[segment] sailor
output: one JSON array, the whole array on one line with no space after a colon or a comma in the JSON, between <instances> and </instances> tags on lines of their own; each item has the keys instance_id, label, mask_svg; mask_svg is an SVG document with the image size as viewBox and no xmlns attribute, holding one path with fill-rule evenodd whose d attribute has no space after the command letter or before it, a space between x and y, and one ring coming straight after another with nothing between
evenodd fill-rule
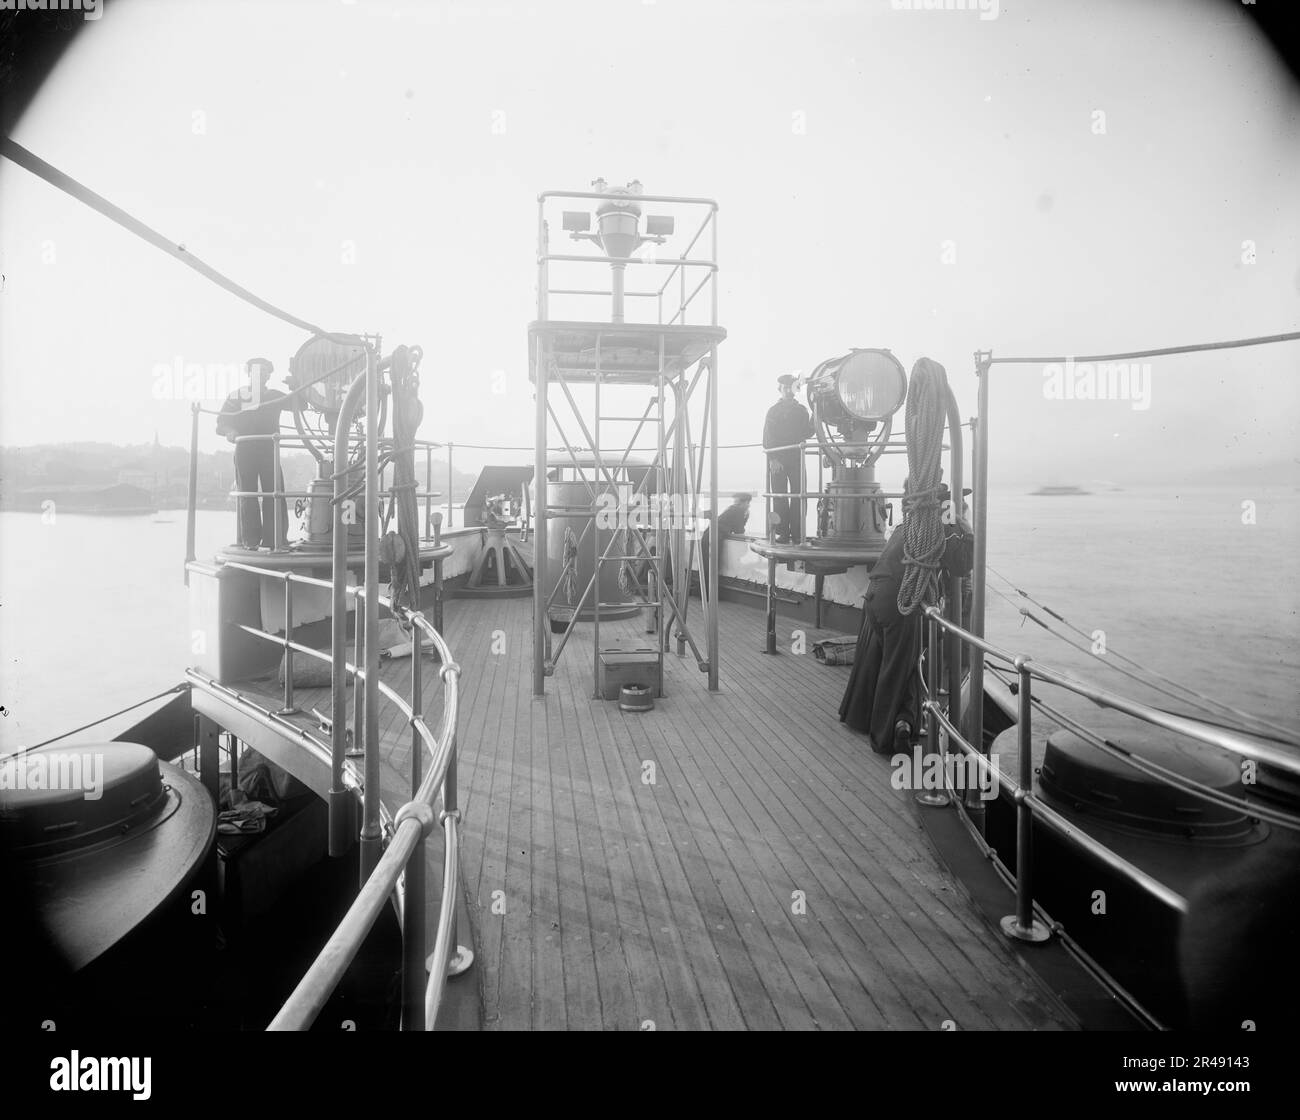
<instances>
[{"instance_id":1,"label":"sailor","mask_svg":"<svg viewBox=\"0 0 1300 1120\"><path fill-rule=\"evenodd\" d=\"M863 606L863 620L851 673L839 708L839 720L855 731L866 734L873 751L883 754L910 750L912 738L919 726L919 662L922 646L922 612L918 610L904 616L898 609L898 597L905 570L904 524L897 526L871 571ZM970 571L973 533L963 517L946 524L944 550L939 563L942 573L964 576ZM950 500L947 485L940 484L937 495L940 508Z\"/></svg>"},{"instance_id":2,"label":"sailor","mask_svg":"<svg viewBox=\"0 0 1300 1120\"><path fill-rule=\"evenodd\" d=\"M767 411L763 435L764 449L784 448L778 451L768 450L768 472L769 490L774 493L803 493L803 455L799 448L789 446L801 443L813 434L814 429L810 415L806 408L794 398L795 375L786 374L777 378L781 398ZM804 503L802 499L781 498L773 498L773 508L777 521L775 537L779 543L802 543L804 528Z\"/></svg>"},{"instance_id":3,"label":"sailor","mask_svg":"<svg viewBox=\"0 0 1300 1120\"><path fill-rule=\"evenodd\" d=\"M731 505L719 514L717 520L720 536L742 536L748 520L752 496L744 491L733 494ZM709 564L709 533L710 527L706 522L700 536L700 563L701 583L706 578Z\"/></svg>"},{"instance_id":4,"label":"sailor","mask_svg":"<svg viewBox=\"0 0 1300 1120\"><path fill-rule=\"evenodd\" d=\"M267 388L274 367L267 358L253 358L246 364L251 382L231 394L224 403L217 421L217 432L234 445L234 463L237 489L242 492L263 492L260 515L257 497L239 497L238 545L247 549L287 547L287 503L283 497L278 498L280 539L276 540L275 500L270 495L272 491L284 489L282 472L277 472L275 450L269 437L278 433L286 394ZM239 439L246 436L263 438Z\"/></svg>"}]
</instances>

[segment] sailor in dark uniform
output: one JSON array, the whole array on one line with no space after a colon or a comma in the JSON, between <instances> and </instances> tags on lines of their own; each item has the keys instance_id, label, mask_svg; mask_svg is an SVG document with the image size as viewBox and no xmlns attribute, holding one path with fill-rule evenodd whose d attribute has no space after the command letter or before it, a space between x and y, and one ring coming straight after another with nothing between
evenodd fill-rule
<instances>
[{"instance_id":1,"label":"sailor in dark uniform","mask_svg":"<svg viewBox=\"0 0 1300 1120\"><path fill-rule=\"evenodd\" d=\"M276 472L274 446L269 438L236 441L239 436L269 436L278 433L286 394L266 387L274 366L266 358L254 358L247 363L251 384L232 393L224 403L217 422L217 432L235 445L234 462L237 490L247 492L263 492L260 515L257 497L239 498L238 545L248 549L285 547L287 540L287 503L283 497L278 499L281 540L275 541L275 499L269 496L273 490L284 490L282 473Z\"/></svg>"},{"instance_id":2,"label":"sailor in dark uniform","mask_svg":"<svg viewBox=\"0 0 1300 1120\"><path fill-rule=\"evenodd\" d=\"M805 407L794 399L793 388L796 378L786 373L777 379L782 397L767 412L764 426L763 445L765 449L787 447L800 443L813 434L814 429L810 415ZM768 452L768 472L769 490L774 493L803 493L803 454L798 448ZM776 539L780 543L802 542L804 530L804 503L802 499L773 498L773 510L777 518Z\"/></svg>"},{"instance_id":3,"label":"sailor in dark uniform","mask_svg":"<svg viewBox=\"0 0 1300 1120\"><path fill-rule=\"evenodd\" d=\"M839 710L839 720L854 730L866 734L873 751L884 754L908 750L914 733L919 729L919 659L921 654L923 613L919 609L906 616L898 610L898 597L904 574L904 534L902 524L895 529L868 577L869 583L863 606L864 616L851 673ZM946 545L939 565L945 577L951 572L963 577L970 571L971 537L969 525L960 520L945 529ZM945 485L938 492L940 504L950 499Z\"/></svg>"}]
</instances>

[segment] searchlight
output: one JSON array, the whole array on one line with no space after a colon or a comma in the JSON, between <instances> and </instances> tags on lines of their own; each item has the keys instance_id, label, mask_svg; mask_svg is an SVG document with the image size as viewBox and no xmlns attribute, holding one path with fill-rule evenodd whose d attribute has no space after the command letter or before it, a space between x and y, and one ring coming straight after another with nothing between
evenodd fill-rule
<instances>
[{"instance_id":1,"label":"searchlight","mask_svg":"<svg viewBox=\"0 0 1300 1120\"><path fill-rule=\"evenodd\" d=\"M819 504L818 535L808 542L813 548L878 550L884 547L887 511L885 500L877 497L881 489L875 478L875 464L889 443L893 417L906 401L907 375L901 363L888 349L862 348L820 363L806 381L806 392L821 456L833 473L825 496Z\"/></svg>"}]
</instances>

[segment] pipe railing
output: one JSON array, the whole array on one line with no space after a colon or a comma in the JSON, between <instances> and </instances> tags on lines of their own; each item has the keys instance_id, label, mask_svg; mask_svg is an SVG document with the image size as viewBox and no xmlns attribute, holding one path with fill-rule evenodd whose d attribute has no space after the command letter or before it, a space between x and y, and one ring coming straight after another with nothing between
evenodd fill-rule
<instances>
[{"instance_id":1,"label":"pipe railing","mask_svg":"<svg viewBox=\"0 0 1300 1120\"><path fill-rule=\"evenodd\" d=\"M274 476L279 482L275 489L268 491L229 490L228 496L241 500L270 500L274 502L275 539L278 543L287 539L288 526L281 524L280 502L287 499L311 500L323 497L310 491L287 490L283 486L281 449L286 446L291 449L306 450L310 442L296 433L283 432L270 434L237 436L234 444L268 440L273 444ZM445 446L431 441L415 441L413 446L425 454L426 477L425 487L414 491L418 503L422 501L425 507L425 526L419 540L426 541L434 538L432 502L442 493L432 489L432 452ZM451 445L448 443L448 488L447 492L448 526L451 518ZM361 473L365 463L345 465L340 474ZM197 504L195 489L192 484L189 506L191 521ZM391 490L380 483L380 493L392 498ZM350 442L356 447L364 446L364 439L357 437ZM193 530L187 529L187 561L195 558L188 554L188 536ZM193 442L196 448L197 432L193 432ZM240 514L237 503L236 518ZM386 465L380 474L386 473Z\"/></svg>"},{"instance_id":2,"label":"pipe railing","mask_svg":"<svg viewBox=\"0 0 1300 1120\"><path fill-rule=\"evenodd\" d=\"M271 491L228 490L225 495L236 499L236 519L238 527L241 501L266 500L273 502L274 538L277 546L270 551L282 551L281 542L287 542L289 526L280 520L288 514L281 512L280 503L289 499L305 501L324 497L309 491L288 490L284 487L281 454L283 448L307 451L313 446L313 441L294 431L285 430L277 433L236 436L233 442L236 446L241 443L269 440L273 447L273 471L278 485ZM414 491L418 503L423 502L425 510L424 527L419 539L425 542L435 537L433 526L433 500L443 495L433 488L433 451L446 447L448 480L447 491L447 527L451 526L452 463L452 445L417 439L412 446L425 457L425 487ZM199 416L204 414L221 415L220 410L192 407L191 440L188 484L186 550L186 565L195 560L196 519L198 500L198 456ZM342 474L359 473L364 469L364 462L342 467ZM358 449L364 446L364 436L354 436L349 441L349 448ZM392 498L392 492L381 484L380 491Z\"/></svg>"},{"instance_id":3,"label":"pipe railing","mask_svg":"<svg viewBox=\"0 0 1300 1120\"><path fill-rule=\"evenodd\" d=\"M393 817L391 838L346 915L268 1028L274 1030L302 1030L310 1026L342 979L388 899L396 893L403 932L402 1029L434 1029L448 974L464 971L473 955L456 943L456 902L459 892L458 837L459 818L455 759L461 670L438 630L421 614L396 605L381 594L376 602L410 629L412 641L411 704L383 680L375 680L377 692L399 709L412 730L412 779L410 796ZM285 590L285 628L282 636L243 623L238 629L282 647L285 652L284 708L275 715L282 717L293 710L293 654L299 654L331 664L331 655L293 640L292 591L294 583L332 591L332 581L230 561L221 567L283 582ZM445 843L442 892L429 978L424 982L428 919L424 879L427 863L425 840L440 825ZM443 707L438 733L432 732L422 713L422 653L426 640L432 644L442 665ZM362 786L363 816L378 815L381 791L375 781ZM347 661L345 670L359 685L367 680L364 666ZM344 585L344 595L360 605L366 598L364 586ZM421 766L425 749L431 758L427 771ZM442 812L433 808L441 795Z\"/></svg>"},{"instance_id":4,"label":"pipe railing","mask_svg":"<svg viewBox=\"0 0 1300 1120\"><path fill-rule=\"evenodd\" d=\"M710 288L711 303L710 324L717 324L717 202L711 199L687 197L621 194L617 192L570 192L548 191L538 195L538 247L537 252L539 321L549 320L549 296L558 295L611 298L615 289L551 287L549 266L552 262L613 265L620 272L625 265L661 267L671 266L658 290L624 291L617 279L619 304L626 297L654 298L656 302L656 325L675 325L679 318L685 326L687 309L706 286ZM698 226L687 244L674 256L660 257L656 254L633 254L627 257L616 257L605 254L554 253L550 251L547 203L552 200L609 200L626 203L671 203L705 210ZM675 276L681 278L677 308L668 320L664 320L664 295ZM712 235L707 257L693 258L689 255L705 232L710 230ZM705 273L690 294L686 294L685 275L688 268L702 269Z\"/></svg>"},{"instance_id":5,"label":"pipe railing","mask_svg":"<svg viewBox=\"0 0 1300 1120\"><path fill-rule=\"evenodd\" d=\"M1016 806L1016 911L1001 921L1006 936L1023 941L1042 941L1051 935L1047 927L1034 916L1033 885L1033 825L1035 820L1074 848L1098 860L1150 896L1181 914L1188 912L1186 899L1070 822L1033 790L1032 723L1034 680L1066 690L1104 708L1120 712L1151 725L1254 762L1274 767L1294 777L1300 777L1300 758L1270 744L1225 729L1183 717L1097 687L997 647L945 617L936 606L924 608L928 621L927 648L930 694L923 706L928 754L941 754L939 731L979 768L981 778L995 785L1000 775L980 748L965 737L953 717L960 706L960 698L949 695L947 713L938 701L936 690L942 630L981 655L971 663L987 657L1003 663L1017 674L1018 781L1012 796ZM1201 791L1193 785L1168 779L1138 757L1112 747L1111 753L1149 776L1205 800L1222 803L1215 791ZM949 800L918 798L924 804L947 804Z\"/></svg>"},{"instance_id":6,"label":"pipe railing","mask_svg":"<svg viewBox=\"0 0 1300 1120\"><path fill-rule=\"evenodd\" d=\"M775 543L775 527L772 504L775 500L801 501L848 499L856 498L874 500L901 499L906 496L903 492L861 489L816 490L812 491L802 489L798 491L782 492L763 490L757 495L765 500L766 537L769 544ZM804 460L811 454L818 454L820 464L821 444L816 438L790 444L763 448L767 456L782 451L799 451ZM906 442L901 438L888 440L880 448L880 456L906 454ZM837 449L851 453L856 449L876 451L874 445L839 444ZM729 445L724 449L746 449L763 447L762 443ZM946 443L941 445L941 451L950 451L950 445Z\"/></svg>"}]
</instances>

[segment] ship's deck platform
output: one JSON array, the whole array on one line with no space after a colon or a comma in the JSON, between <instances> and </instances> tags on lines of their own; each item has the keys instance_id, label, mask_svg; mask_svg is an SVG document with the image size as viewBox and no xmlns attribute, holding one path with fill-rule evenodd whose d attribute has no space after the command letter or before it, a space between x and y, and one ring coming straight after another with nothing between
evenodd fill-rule
<instances>
[{"instance_id":1,"label":"ship's deck platform","mask_svg":"<svg viewBox=\"0 0 1300 1120\"><path fill-rule=\"evenodd\" d=\"M449 601L445 635L464 672L459 764L463 873L474 930L475 968L454 984L477 981L488 1029L874 1028L879 1029L1068 1029L1078 1024L976 910L931 849L908 793L891 788L889 764L835 718L848 669L822 665L811 656L812 641L830 632L806 631L808 654L763 655L761 615L740 605L721 604L721 692L710 694L692 658L665 659L665 695L648 714L624 714L615 703L593 699L590 626L576 630L542 700L531 695L531 599ZM386 803L395 810L409 786L410 732L394 706L381 710ZM602 625L602 637L640 636L640 619ZM328 689L299 689L298 704L327 711ZM400 690L411 666L405 658L385 664L383 675ZM426 657L426 696L438 696L436 661ZM791 650L790 621L778 618L780 649Z\"/></svg>"}]
</instances>

